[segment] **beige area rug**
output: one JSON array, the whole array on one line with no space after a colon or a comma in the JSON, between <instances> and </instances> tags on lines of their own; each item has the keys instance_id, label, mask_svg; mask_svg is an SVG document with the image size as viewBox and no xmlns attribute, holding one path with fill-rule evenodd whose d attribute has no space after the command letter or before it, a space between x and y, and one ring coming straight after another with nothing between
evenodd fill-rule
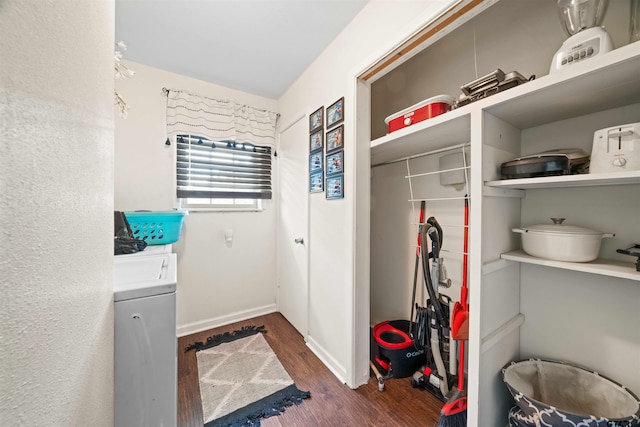
<instances>
[{"instance_id":1,"label":"beige area rug","mask_svg":"<svg viewBox=\"0 0 640 427\"><path fill-rule=\"evenodd\" d=\"M188 347L187 351L195 349L196 353L205 426L259 426L261 419L280 414L289 406L300 404L303 399L310 397L309 393L298 389L263 336L264 327L246 327L241 330L211 337L205 343L199 342Z\"/></svg>"}]
</instances>

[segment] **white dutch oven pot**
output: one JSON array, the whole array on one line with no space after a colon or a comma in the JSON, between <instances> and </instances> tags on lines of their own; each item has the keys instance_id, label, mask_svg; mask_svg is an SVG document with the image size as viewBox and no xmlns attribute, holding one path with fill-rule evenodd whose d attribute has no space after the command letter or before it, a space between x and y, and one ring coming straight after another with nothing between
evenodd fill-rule
<instances>
[{"instance_id":1,"label":"white dutch oven pot","mask_svg":"<svg viewBox=\"0 0 640 427\"><path fill-rule=\"evenodd\" d=\"M551 218L554 224L542 224L513 229L511 231L522 234L522 246L525 253L536 257L560 261L579 262L589 262L595 260L599 254L602 239L608 237L614 237L616 234L609 234L577 226L563 225L564 218Z\"/></svg>"}]
</instances>

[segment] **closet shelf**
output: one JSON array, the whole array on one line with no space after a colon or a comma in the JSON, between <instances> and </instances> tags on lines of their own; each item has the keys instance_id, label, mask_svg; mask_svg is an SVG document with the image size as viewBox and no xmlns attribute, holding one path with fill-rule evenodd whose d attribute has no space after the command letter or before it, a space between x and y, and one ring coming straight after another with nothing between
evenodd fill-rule
<instances>
[{"instance_id":1,"label":"closet shelf","mask_svg":"<svg viewBox=\"0 0 640 427\"><path fill-rule=\"evenodd\" d=\"M640 102L640 40L584 62L540 78L477 102L479 107L521 130L544 124Z\"/></svg>"},{"instance_id":2,"label":"closet shelf","mask_svg":"<svg viewBox=\"0 0 640 427\"><path fill-rule=\"evenodd\" d=\"M468 142L470 138L470 123L469 108L463 107L394 132L377 139L371 141L371 165L375 166L403 158L419 155L428 151L441 149Z\"/></svg>"},{"instance_id":3,"label":"closet shelf","mask_svg":"<svg viewBox=\"0 0 640 427\"><path fill-rule=\"evenodd\" d=\"M592 262L584 263L565 262L545 259L534 257L527 254L523 250L518 250L502 254L500 258L525 263L557 268L606 276L631 280L640 282L640 272L636 272L634 263L599 259Z\"/></svg>"},{"instance_id":4,"label":"closet shelf","mask_svg":"<svg viewBox=\"0 0 640 427\"><path fill-rule=\"evenodd\" d=\"M570 175L530 178L512 179L492 181L485 182L485 186L489 187L500 188L518 189L555 188L580 187L611 185L640 184L640 171L630 171L626 172L589 174Z\"/></svg>"}]
</instances>

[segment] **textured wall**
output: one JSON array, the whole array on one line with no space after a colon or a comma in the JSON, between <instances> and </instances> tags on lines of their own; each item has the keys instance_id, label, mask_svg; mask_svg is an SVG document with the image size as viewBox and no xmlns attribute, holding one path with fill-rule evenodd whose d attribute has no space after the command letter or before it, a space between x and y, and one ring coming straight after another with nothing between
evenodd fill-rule
<instances>
[{"instance_id":1,"label":"textured wall","mask_svg":"<svg viewBox=\"0 0 640 427\"><path fill-rule=\"evenodd\" d=\"M113 262L112 258L113 202L113 46L114 8L112 1L35 1L3 0L0 4L0 145L0 329L0 425L113 426Z\"/></svg>"}]
</instances>

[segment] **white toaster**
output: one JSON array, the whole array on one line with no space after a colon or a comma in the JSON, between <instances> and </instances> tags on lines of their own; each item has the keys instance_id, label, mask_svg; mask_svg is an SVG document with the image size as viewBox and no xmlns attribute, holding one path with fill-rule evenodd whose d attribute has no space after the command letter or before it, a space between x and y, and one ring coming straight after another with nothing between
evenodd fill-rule
<instances>
[{"instance_id":1,"label":"white toaster","mask_svg":"<svg viewBox=\"0 0 640 427\"><path fill-rule=\"evenodd\" d=\"M624 171L636 171L640 170L640 123L631 123L598 130L594 134L593 144L590 162L590 173L604 173Z\"/></svg>"}]
</instances>

